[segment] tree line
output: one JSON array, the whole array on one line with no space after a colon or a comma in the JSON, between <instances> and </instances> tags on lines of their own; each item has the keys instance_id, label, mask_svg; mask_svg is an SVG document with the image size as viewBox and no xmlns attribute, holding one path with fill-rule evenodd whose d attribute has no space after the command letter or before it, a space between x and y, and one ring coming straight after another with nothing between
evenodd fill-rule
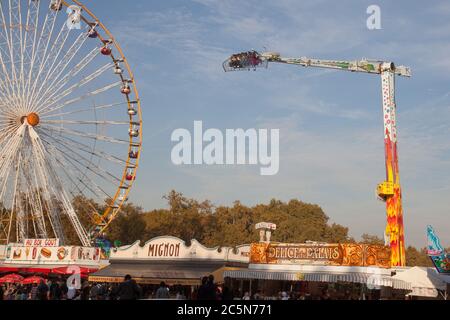
<instances>
[{"instance_id":1,"label":"tree line","mask_svg":"<svg viewBox=\"0 0 450 320\"><path fill-rule=\"evenodd\" d=\"M272 200L267 204L259 204L249 208L237 200L232 206L215 206L209 201L200 201L188 198L176 191L172 191L164 197L168 204L168 208L144 212L141 208L131 204L125 206L122 213L112 224L107 233L109 239L117 240L124 244L131 244L137 240L146 241L155 237L168 235L177 237L189 243L193 238L208 247L225 246L232 247L259 241L259 234L255 229L255 224L265 221L275 223L277 228L272 237L272 241L288 243L303 243L307 241L312 241L332 243L358 243L384 245L384 240L377 236L364 234L359 241L349 236L349 228L336 223L330 224L329 219L320 206L303 202L295 199L288 202ZM432 266L431 262L426 253L426 248L419 249L409 246L407 250L407 265L412 266Z\"/></svg>"},{"instance_id":2,"label":"tree line","mask_svg":"<svg viewBox=\"0 0 450 320\"><path fill-rule=\"evenodd\" d=\"M226 246L233 247L244 244L248 244L259 241L259 234L255 229L255 225L260 222L271 222L277 224L277 229L272 237L272 241L287 243L302 243L309 241L332 243L358 243L384 245L384 240L377 236L365 234L358 241L349 236L349 228L336 223L330 224L329 218L319 205L306 203L296 199L285 202L273 199L267 204L259 204L251 207L243 205L240 201L234 202L232 206L216 206L209 201L200 201L186 197L181 193L172 191L163 197L167 202L167 209L159 209L146 212L141 208L131 203L127 204L121 208L121 212L107 230L106 236L112 243L131 244L138 240L144 242L157 236L173 236L181 239L188 243L194 238L204 245L210 247ZM73 206L81 222L87 230L91 229L97 212L104 212L106 204L102 205L93 200L80 196L73 198ZM406 253L408 266L432 266L431 261L427 255L425 248L419 249L409 246ZM64 243L75 245L80 245L80 241L67 215L62 215L59 222L64 230ZM11 239L17 238L16 228L12 228ZM6 210L0 203L0 210ZM46 213L46 222L50 223ZM17 224L13 218L12 225Z\"/></svg>"}]
</instances>

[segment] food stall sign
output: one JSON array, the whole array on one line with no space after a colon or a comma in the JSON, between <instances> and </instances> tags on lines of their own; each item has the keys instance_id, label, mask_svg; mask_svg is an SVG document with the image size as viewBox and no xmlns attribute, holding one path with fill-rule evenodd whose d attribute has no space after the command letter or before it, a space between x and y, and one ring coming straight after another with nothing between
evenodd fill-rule
<instances>
[{"instance_id":1,"label":"food stall sign","mask_svg":"<svg viewBox=\"0 0 450 320\"><path fill-rule=\"evenodd\" d=\"M260 223L256 224L256 230L264 229L269 230L275 231L277 229L277 225L273 223L261 222L263 223Z\"/></svg>"},{"instance_id":2,"label":"food stall sign","mask_svg":"<svg viewBox=\"0 0 450 320\"><path fill-rule=\"evenodd\" d=\"M383 246L355 244L294 244L272 243L255 243L251 245L250 258L250 264L287 265L320 265L343 266L375 267L390 268L390 248Z\"/></svg>"},{"instance_id":3,"label":"food stall sign","mask_svg":"<svg viewBox=\"0 0 450 320\"><path fill-rule=\"evenodd\" d=\"M24 242L24 246L29 247L59 247L60 243L60 240L58 239L25 239Z\"/></svg>"}]
</instances>

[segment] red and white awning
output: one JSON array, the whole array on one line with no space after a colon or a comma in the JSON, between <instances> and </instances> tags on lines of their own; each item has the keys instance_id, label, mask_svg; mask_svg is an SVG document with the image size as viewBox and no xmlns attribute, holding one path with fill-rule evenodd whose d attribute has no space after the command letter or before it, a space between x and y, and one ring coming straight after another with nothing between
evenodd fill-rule
<instances>
[{"instance_id":1,"label":"red and white awning","mask_svg":"<svg viewBox=\"0 0 450 320\"><path fill-rule=\"evenodd\" d=\"M77 272L83 276L87 276L92 273L97 272L100 268L95 268L83 266L72 266L40 265L42 266L34 265L0 265L0 273L9 273L34 274L57 275L71 275Z\"/></svg>"}]
</instances>

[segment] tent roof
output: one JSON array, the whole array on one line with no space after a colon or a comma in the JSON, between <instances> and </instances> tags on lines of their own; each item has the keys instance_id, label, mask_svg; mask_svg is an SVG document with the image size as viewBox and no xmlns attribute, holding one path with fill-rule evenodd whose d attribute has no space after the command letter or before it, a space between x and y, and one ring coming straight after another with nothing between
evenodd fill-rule
<instances>
[{"instance_id":1,"label":"tent roof","mask_svg":"<svg viewBox=\"0 0 450 320\"><path fill-rule=\"evenodd\" d=\"M436 269L432 269L432 271L430 272L432 276L449 285L450 285L450 274L440 274Z\"/></svg>"},{"instance_id":2,"label":"tent roof","mask_svg":"<svg viewBox=\"0 0 450 320\"><path fill-rule=\"evenodd\" d=\"M438 295L438 290L446 290L447 284L437 273L433 268L413 267L394 276L394 279L401 280L411 283L413 291L411 295L415 296L434 297Z\"/></svg>"}]
</instances>

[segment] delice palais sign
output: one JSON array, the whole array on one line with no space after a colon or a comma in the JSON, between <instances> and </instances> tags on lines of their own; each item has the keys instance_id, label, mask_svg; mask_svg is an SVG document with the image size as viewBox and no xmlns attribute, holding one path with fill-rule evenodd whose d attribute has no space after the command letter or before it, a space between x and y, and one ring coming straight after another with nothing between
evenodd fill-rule
<instances>
[{"instance_id":1,"label":"delice palais sign","mask_svg":"<svg viewBox=\"0 0 450 320\"><path fill-rule=\"evenodd\" d=\"M286 246L270 246L267 253L268 259L272 259L281 260L285 259L292 260L313 260L336 261L341 260L342 255L341 248L337 245L328 245L326 246L314 247Z\"/></svg>"},{"instance_id":2,"label":"delice palais sign","mask_svg":"<svg viewBox=\"0 0 450 320\"><path fill-rule=\"evenodd\" d=\"M382 246L355 244L301 244L260 243L251 245L251 252L250 263L255 264L311 264L322 265L345 266L374 266L386 268L390 268L390 248Z\"/></svg>"}]
</instances>

